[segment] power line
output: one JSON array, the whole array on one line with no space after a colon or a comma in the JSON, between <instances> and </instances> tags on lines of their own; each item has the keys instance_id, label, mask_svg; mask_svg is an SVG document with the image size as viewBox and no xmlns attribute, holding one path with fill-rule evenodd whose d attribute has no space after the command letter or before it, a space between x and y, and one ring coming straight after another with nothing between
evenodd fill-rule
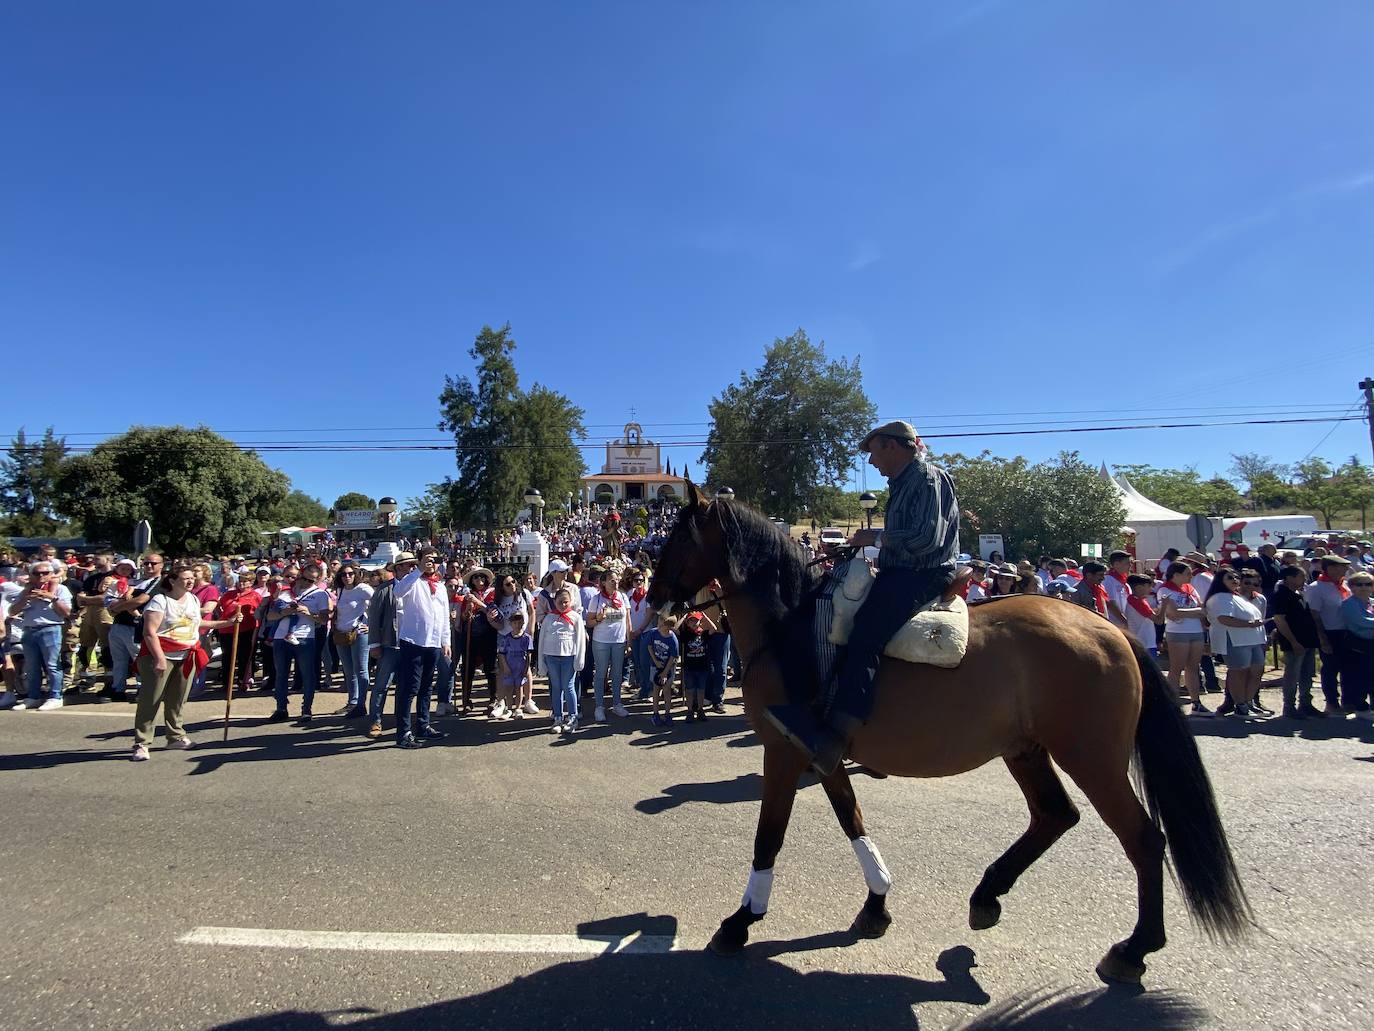
<instances>
[{"instance_id":1,"label":"power line","mask_svg":"<svg viewBox=\"0 0 1374 1031\"><path fill-rule=\"evenodd\" d=\"M240 443L225 441L192 444L192 449L211 452L314 453L353 453L418 451L465 452L532 450L551 450L565 448L567 444L499 444L462 446L452 443L411 443L399 442L364 444L337 441L314 443ZM1049 435L1261 425L1284 425L1365 421L1359 416L1342 416L1173 422L1146 424L1123 424L1092 426L1065 426L1033 429L987 430L980 429L922 435L925 440ZM775 446L807 444L813 439L806 437L788 438L727 439L711 442L706 439L660 443L661 448L703 447L707 444L745 446ZM68 451L74 454L91 453L99 444L69 446ZM12 454L42 450L41 444L22 448L8 447L3 450ZM151 443L139 446L144 450L156 450L158 445Z\"/></svg>"}]
</instances>

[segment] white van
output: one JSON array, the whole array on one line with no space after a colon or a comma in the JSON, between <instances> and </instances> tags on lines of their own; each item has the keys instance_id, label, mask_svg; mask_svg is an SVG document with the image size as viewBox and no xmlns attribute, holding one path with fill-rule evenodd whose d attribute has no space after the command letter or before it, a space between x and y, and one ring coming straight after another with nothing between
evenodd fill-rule
<instances>
[{"instance_id":1,"label":"white van","mask_svg":"<svg viewBox=\"0 0 1374 1031\"><path fill-rule=\"evenodd\" d=\"M1272 516L1268 515L1225 521L1219 549L1229 553L1242 543L1248 546L1252 552L1267 543L1278 545L1283 540L1315 533L1318 529L1316 517L1309 515L1292 514Z\"/></svg>"}]
</instances>

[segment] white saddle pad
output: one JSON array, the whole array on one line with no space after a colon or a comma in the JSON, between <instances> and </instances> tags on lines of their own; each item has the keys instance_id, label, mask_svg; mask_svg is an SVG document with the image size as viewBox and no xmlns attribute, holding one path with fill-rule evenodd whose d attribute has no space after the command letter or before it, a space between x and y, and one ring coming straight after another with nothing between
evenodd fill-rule
<instances>
[{"instance_id":1,"label":"white saddle pad","mask_svg":"<svg viewBox=\"0 0 1374 1031\"><path fill-rule=\"evenodd\" d=\"M956 596L949 603L937 598L920 609L889 641L883 654L905 661L951 668L958 666L964 657L968 641L968 609L964 600ZM836 586L832 598L834 614L828 638L831 644L842 645L848 641L856 614L871 588L876 574L866 561L857 559L850 562L844 580Z\"/></svg>"}]
</instances>

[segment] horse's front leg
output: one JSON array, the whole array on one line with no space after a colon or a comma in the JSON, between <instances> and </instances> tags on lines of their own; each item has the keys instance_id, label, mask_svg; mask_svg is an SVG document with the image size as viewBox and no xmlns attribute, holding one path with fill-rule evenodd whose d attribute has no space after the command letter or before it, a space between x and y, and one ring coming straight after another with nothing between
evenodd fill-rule
<instances>
[{"instance_id":1,"label":"horse's front leg","mask_svg":"<svg viewBox=\"0 0 1374 1031\"><path fill-rule=\"evenodd\" d=\"M773 882L774 864L783 844L800 778L807 765L806 759L789 744L780 740L765 746L763 798L756 832L752 867L740 908L724 920L709 943L709 949L719 955L736 955L742 950L748 939L749 927L763 918L767 910Z\"/></svg>"},{"instance_id":2,"label":"horse's front leg","mask_svg":"<svg viewBox=\"0 0 1374 1031\"><path fill-rule=\"evenodd\" d=\"M861 938L879 938L886 932L892 920L886 906L886 898L891 885L891 876L877 848L865 832L862 814L845 767L842 763L831 775L823 779L822 784L842 829L851 842L863 872L868 890L866 901L850 927L850 932Z\"/></svg>"}]
</instances>

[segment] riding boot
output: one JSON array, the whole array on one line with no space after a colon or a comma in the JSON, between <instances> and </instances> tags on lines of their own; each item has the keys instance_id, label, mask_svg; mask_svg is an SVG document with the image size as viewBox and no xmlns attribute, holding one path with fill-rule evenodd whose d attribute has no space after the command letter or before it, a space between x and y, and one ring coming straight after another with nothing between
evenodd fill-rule
<instances>
[{"instance_id":1,"label":"riding boot","mask_svg":"<svg viewBox=\"0 0 1374 1031\"><path fill-rule=\"evenodd\" d=\"M818 747L812 758L811 767L822 777L829 776L839 767L849 749L853 736L862 725L862 719L842 711L837 711L833 715L828 725L822 728L818 738Z\"/></svg>"}]
</instances>

